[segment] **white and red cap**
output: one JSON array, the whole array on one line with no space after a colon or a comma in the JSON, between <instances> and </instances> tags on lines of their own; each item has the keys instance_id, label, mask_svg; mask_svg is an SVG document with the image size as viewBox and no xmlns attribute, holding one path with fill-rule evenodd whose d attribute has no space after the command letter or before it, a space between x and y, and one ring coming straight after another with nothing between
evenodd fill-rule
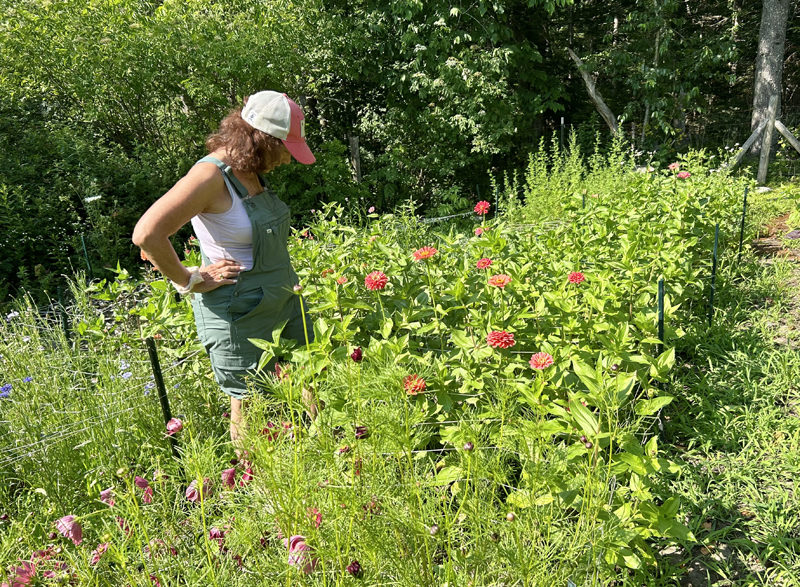
<instances>
[{"instance_id":1,"label":"white and red cap","mask_svg":"<svg viewBox=\"0 0 800 587\"><path fill-rule=\"evenodd\" d=\"M273 91L262 91L249 96L241 114L242 118L249 124L257 129L281 140L287 149L298 162L305 164L311 164L315 162L315 158L305 141L304 115L300 107L285 94Z\"/></svg>"}]
</instances>

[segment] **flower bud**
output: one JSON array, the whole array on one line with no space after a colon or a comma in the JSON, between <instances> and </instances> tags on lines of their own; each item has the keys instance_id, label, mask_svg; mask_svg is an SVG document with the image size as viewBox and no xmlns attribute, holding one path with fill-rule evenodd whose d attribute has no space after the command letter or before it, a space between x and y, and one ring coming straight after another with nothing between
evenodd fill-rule
<instances>
[{"instance_id":1,"label":"flower bud","mask_svg":"<svg viewBox=\"0 0 800 587\"><path fill-rule=\"evenodd\" d=\"M474 444L471 442L467 442L463 445L463 449L468 452L473 450L474 448Z\"/></svg>"},{"instance_id":2,"label":"flower bud","mask_svg":"<svg viewBox=\"0 0 800 587\"><path fill-rule=\"evenodd\" d=\"M431 536L435 536L438 534L439 530L439 526L435 524L434 524L430 526L429 531L429 532Z\"/></svg>"},{"instance_id":3,"label":"flower bud","mask_svg":"<svg viewBox=\"0 0 800 587\"><path fill-rule=\"evenodd\" d=\"M506 520L510 522L511 522L515 521L516 517L514 512L508 512L506 516Z\"/></svg>"}]
</instances>

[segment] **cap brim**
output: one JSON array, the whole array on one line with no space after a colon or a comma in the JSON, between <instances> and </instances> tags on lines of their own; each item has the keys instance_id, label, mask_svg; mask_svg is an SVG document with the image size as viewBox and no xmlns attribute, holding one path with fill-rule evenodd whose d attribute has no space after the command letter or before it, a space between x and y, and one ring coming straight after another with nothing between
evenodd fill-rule
<instances>
[{"instance_id":1,"label":"cap brim","mask_svg":"<svg viewBox=\"0 0 800 587\"><path fill-rule=\"evenodd\" d=\"M304 140L296 141L282 140L283 144L294 158L297 161L302 164L312 164L317 160Z\"/></svg>"}]
</instances>

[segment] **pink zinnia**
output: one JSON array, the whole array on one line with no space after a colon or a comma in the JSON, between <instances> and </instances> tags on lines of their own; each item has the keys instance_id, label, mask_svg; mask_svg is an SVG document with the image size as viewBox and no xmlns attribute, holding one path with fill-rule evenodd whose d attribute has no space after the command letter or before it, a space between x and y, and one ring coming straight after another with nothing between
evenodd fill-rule
<instances>
[{"instance_id":1,"label":"pink zinnia","mask_svg":"<svg viewBox=\"0 0 800 587\"><path fill-rule=\"evenodd\" d=\"M432 257L437 254L438 250L429 246L425 246L413 252L413 257L418 261L428 259Z\"/></svg>"},{"instance_id":2,"label":"pink zinnia","mask_svg":"<svg viewBox=\"0 0 800 587\"><path fill-rule=\"evenodd\" d=\"M484 233L484 229L481 227L477 227L474 232L475 236L480 236Z\"/></svg>"},{"instance_id":3,"label":"pink zinnia","mask_svg":"<svg viewBox=\"0 0 800 587\"><path fill-rule=\"evenodd\" d=\"M669 170L674 171L680 168L680 163L676 162L674 162L670 164L669 163L668 168Z\"/></svg>"},{"instance_id":4,"label":"pink zinnia","mask_svg":"<svg viewBox=\"0 0 800 587\"><path fill-rule=\"evenodd\" d=\"M343 285L347 283L347 278L343 276L341 276L336 280L338 285Z\"/></svg>"},{"instance_id":5,"label":"pink zinnia","mask_svg":"<svg viewBox=\"0 0 800 587\"><path fill-rule=\"evenodd\" d=\"M554 358L549 354L545 352L539 352L532 356L529 362L531 368L538 370L542 370L554 364Z\"/></svg>"},{"instance_id":6,"label":"pink zinnia","mask_svg":"<svg viewBox=\"0 0 800 587\"><path fill-rule=\"evenodd\" d=\"M582 283L585 279L584 273L579 272L571 272L568 277L568 281L573 284L578 284Z\"/></svg>"},{"instance_id":7,"label":"pink zinnia","mask_svg":"<svg viewBox=\"0 0 800 587\"><path fill-rule=\"evenodd\" d=\"M426 383L424 379L420 377L416 374L412 374L404 377L404 388L406 392L410 395L415 395L425 390L426 388Z\"/></svg>"},{"instance_id":8,"label":"pink zinnia","mask_svg":"<svg viewBox=\"0 0 800 587\"><path fill-rule=\"evenodd\" d=\"M476 263L476 267L479 269L485 269L492 265L493 261L489 258L482 258Z\"/></svg>"},{"instance_id":9,"label":"pink zinnia","mask_svg":"<svg viewBox=\"0 0 800 587\"><path fill-rule=\"evenodd\" d=\"M304 573L308 574L314 571L317 565L318 560L313 555L313 549L305 542L305 538L300 535L293 535L289 539L283 538L283 544L289 549L288 564L298 568Z\"/></svg>"},{"instance_id":10,"label":"pink zinnia","mask_svg":"<svg viewBox=\"0 0 800 587\"><path fill-rule=\"evenodd\" d=\"M181 420L176 418L172 418L166 425L167 433L168 436L171 436L181 431L183 427L183 424Z\"/></svg>"},{"instance_id":11,"label":"pink zinnia","mask_svg":"<svg viewBox=\"0 0 800 587\"><path fill-rule=\"evenodd\" d=\"M224 486L230 488L235 488L235 475L236 471L235 468L229 468L222 471L221 478Z\"/></svg>"},{"instance_id":12,"label":"pink zinnia","mask_svg":"<svg viewBox=\"0 0 800 587\"><path fill-rule=\"evenodd\" d=\"M505 274L498 274L490 277L488 281L489 285L492 285L500 288L504 288L512 280L510 276Z\"/></svg>"},{"instance_id":13,"label":"pink zinnia","mask_svg":"<svg viewBox=\"0 0 800 587\"><path fill-rule=\"evenodd\" d=\"M105 553L109 546L109 543L101 543L91 554L90 564L93 566L97 564L104 553Z\"/></svg>"},{"instance_id":14,"label":"pink zinnia","mask_svg":"<svg viewBox=\"0 0 800 587\"><path fill-rule=\"evenodd\" d=\"M68 515L63 517L56 522L56 529L64 536L72 540L77 547L82 541L82 529L79 523L75 519L74 515Z\"/></svg>"},{"instance_id":15,"label":"pink zinnia","mask_svg":"<svg viewBox=\"0 0 800 587\"><path fill-rule=\"evenodd\" d=\"M386 286L388 282L388 279L386 275L380 271L375 271L365 276L365 286L372 291L383 290Z\"/></svg>"},{"instance_id":16,"label":"pink zinnia","mask_svg":"<svg viewBox=\"0 0 800 587\"><path fill-rule=\"evenodd\" d=\"M677 174L677 177L681 179L686 179L690 177L691 175L690 173L686 171L682 171Z\"/></svg>"},{"instance_id":17,"label":"pink zinnia","mask_svg":"<svg viewBox=\"0 0 800 587\"><path fill-rule=\"evenodd\" d=\"M508 348L515 345L514 335L506 331L491 331L487 337L487 341L488 345L494 348Z\"/></svg>"},{"instance_id":18,"label":"pink zinnia","mask_svg":"<svg viewBox=\"0 0 800 587\"><path fill-rule=\"evenodd\" d=\"M490 203L487 201L480 201L475 205L474 210L478 215L484 215L488 213L490 209Z\"/></svg>"}]
</instances>

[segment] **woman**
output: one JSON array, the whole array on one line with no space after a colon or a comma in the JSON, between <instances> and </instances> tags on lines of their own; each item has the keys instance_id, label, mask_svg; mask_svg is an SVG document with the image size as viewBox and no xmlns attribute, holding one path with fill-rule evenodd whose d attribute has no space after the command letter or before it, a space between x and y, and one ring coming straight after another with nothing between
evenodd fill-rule
<instances>
[{"instance_id":1,"label":"woman","mask_svg":"<svg viewBox=\"0 0 800 587\"><path fill-rule=\"evenodd\" d=\"M290 211L266 186L260 175L295 159L305 165L316 161L305 141L304 116L299 106L284 94L263 90L247 98L243 108L233 110L222 121L218 130L205 141L209 155L201 159L165 194L148 209L135 226L132 240L160 272L171 280L181 295L193 293L192 302L199 337L209 355L215 377L223 392L230 396L231 440L239 453L243 429L243 402L247 393L246 372L256 368L262 351L249 342L248 338L271 339L273 328L286 321L282 336L302 341L313 336L313 330L304 331L300 296L292 290L299 280L291 265L287 248ZM190 219L200 244L203 266L188 268L182 265L168 238ZM312 418L317 413L313 398L306 396Z\"/></svg>"}]
</instances>

